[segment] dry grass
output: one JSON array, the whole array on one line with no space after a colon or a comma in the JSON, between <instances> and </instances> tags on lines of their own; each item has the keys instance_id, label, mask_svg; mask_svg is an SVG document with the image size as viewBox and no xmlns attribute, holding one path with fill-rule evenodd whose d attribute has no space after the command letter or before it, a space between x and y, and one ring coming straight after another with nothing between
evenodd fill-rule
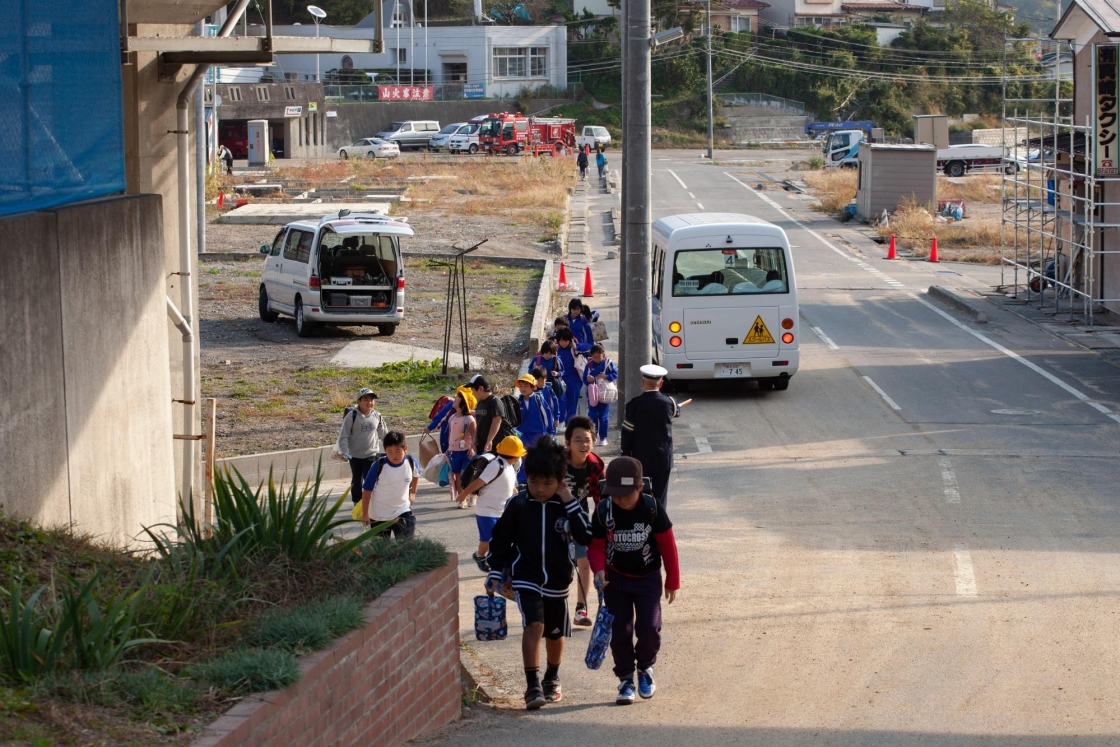
<instances>
[{"instance_id":1,"label":"dry grass","mask_svg":"<svg viewBox=\"0 0 1120 747\"><path fill-rule=\"evenodd\" d=\"M803 179L814 190L814 196L820 201L814 208L829 213L838 213L856 197L858 172L854 169L830 169L830 170L806 172Z\"/></svg>"},{"instance_id":2,"label":"dry grass","mask_svg":"<svg viewBox=\"0 0 1120 747\"><path fill-rule=\"evenodd\" d=\"M276 176L313 186L337 186L344 181L372 190L389 185L408 184L408 196L415 201L408 207L411 212L444 208L463 201L474 214L506 214L512 209L562 210L569 188L574 186L577 174L574 157L493 157L452 159L405 156L394 160L353 159L316 162L305 166L280 168ZM479 201L478 196L498 199Z\"/></svg>"},{"instance_id":3,"label":"dry grass","mask_svg":"<svg viewBox=\"0 0 1120 747\"><path fill-rule=\"evenodd\" d=\"M915 256L922 257L928 256L932 237L937 236L940 257L946 259L991 263L994 256L998 262L1000 242L1000 222L998 218L986 217L975 217L952 223L939 223L928 209L913 202L905 202L890 218L889 225L878 229L883 239L895 234L898 245L913 252Z\"/></svg>"},{"instance_id":4,"label":"dry grass","mask_svg":"<svg viewBox=\"0 0 1120 747\"><path fill-rule=\"evenodd\" d=\"M999 204L1001 199L1001 185L1002 177L997 174L979 174L971 176L953 178L942 176L937 176L937 196L939 200L960 199L970 202L992 204Z\"/></svg>"}]
</instances>

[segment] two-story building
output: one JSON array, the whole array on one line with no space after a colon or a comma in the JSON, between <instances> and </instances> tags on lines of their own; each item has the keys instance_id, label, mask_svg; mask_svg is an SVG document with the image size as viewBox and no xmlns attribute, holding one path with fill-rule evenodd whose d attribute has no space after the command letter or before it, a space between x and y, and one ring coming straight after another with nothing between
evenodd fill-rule
<instances>
[{"instance_id":1,"label":"two-story building","mask_svg":"<svg viewBox=\"0 0 1120 747\"><path fill-rule=\"evenodd\" d=\"M769 7L769 3L761 0L714 0L711 4L711 21L712 27L731 32L744 32L757 33L759 28L759 18L760 10ZM703 8L698 4L682 6L680 10L681 14L689 14L694 7L701 11L698 15L695 34L703 35L706 29L702 19Z\"/></svg>"},{"instance_id":2,"label":"two-story building","mask_svg":"<svg viewBox=\"0 0 1120 747\"><path fill-rule=\"evenodd\" d=\"M529 25L422 26L422 19L412 19L408 3L384 3L385 15L382 19L385 52L381 54L298 54L277 56L277 73L300 80L314 80L317 69L323 78L328 70L383 70L398 82L448 86L470 86L482 98L516 97L524 88L535 89L545 85L560 89L567 88L567 50L566 27L562 25ZM319 35L337 39L372 39L375 17L372 13L354 26L318 26ZM276 26L275 34L296 37L317 35L314 25Z\"/></svg>"}]
</instances>

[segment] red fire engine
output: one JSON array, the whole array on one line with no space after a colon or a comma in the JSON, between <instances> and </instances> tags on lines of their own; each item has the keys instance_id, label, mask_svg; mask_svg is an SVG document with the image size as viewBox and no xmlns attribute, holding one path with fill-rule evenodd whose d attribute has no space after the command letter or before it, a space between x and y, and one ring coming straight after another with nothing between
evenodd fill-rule
<instances>
[{"instance_id":1,"label":"red fire engine","mask_svg":"<svg viewBox=\"0 0 1120 747\"><path fill-rule=\"evenodd\" d=\"M536 155L558 155L566 148L575 148L575 120L566 118L527 117L518 112L514 114L503 112L490 114L482 124L479 133L479 145L485 152L515 155L522 151L528 151Z\"/></svg>"}]
</instances>

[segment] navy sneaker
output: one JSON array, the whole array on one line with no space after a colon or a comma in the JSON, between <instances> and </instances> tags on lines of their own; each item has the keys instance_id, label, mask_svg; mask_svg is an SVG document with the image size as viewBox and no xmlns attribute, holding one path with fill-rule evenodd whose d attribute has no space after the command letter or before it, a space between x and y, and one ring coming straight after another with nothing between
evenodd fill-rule
<instances>
[{"instance_id":1,"label":"navy sneaker","mask_svg":"<svg viewBox=\"0 0 1120 747\"><path fill-rule=\"evenodd\" d=\"M488 556L479 556L476 552L472 554L472 558L476 563L477 567L484 573L488 573L491 570L488 562Z\"/></svg>"},{"instance_id":2,"label":"navy sneaker","mask_svg":"<svg viewBox=\"0 0 1120 747\"><path fill-rule=\"evenodd\" d=\"M618 687L618 694L616 700L616 704L621 705L627 705L635 703L635 694L634 683L631 678L622 678Z\"/></svg>"},{"instance_id":3,"label":"navy sneaker","mask_svg":"<svg viewBox=\"0 0 1120 747\"><path fill-rule=\"evenodd\" d=\"M645 699L649 699L653 697L656 691L656 684L653 675L652 667L637 670L638 688L638 692L641 698Z\"/></svg>"},{"instance_id":4,"label":"navy sneaker","mask_svg":"<svg viewBox=\"0 0 1120 747\"><path fill-rule=\"evenodd\" d=\"M546 679L542 682L544 697L547 702L558 702L562 700L561 684L559 679Z\"/></svg>"},{"instance_id":5,"label":"navy sneaker","mask_svg":"<svg viewBox=\"0 0 1120 747\"><path fill-rule=\"evenodd\" d=\"M535 686L527 688L524 698L526 709L530 711L540 709L546 702L546 698L541 687Z\"/></svg>"}]
</instances>

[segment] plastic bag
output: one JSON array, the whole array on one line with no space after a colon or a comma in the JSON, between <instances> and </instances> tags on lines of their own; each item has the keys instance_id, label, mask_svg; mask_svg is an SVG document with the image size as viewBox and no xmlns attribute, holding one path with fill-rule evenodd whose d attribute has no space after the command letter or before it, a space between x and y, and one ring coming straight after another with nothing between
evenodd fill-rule
<instances>
[{"instance_id":1,"label":"plastic bag","mask_svg":"<svg viewBox=\"0 0 1120 747\"><path fill-rule=\"evenodd\" d=\"M442 471L448 460L445 454L439 453L434 456L423 468L422 473L424 478L428 481L435 484L439 484L440 476Z\"/></svg>"},{"instance_id":2,"label":"plastic bag","mask_svg":"<svg viewBox=\"0 0 1120 747\"><path fill-rule=\"evenodd\" d=\"M609 334L605 322L598 320L591 323L593 339L597 342L609 339Z\"/></svg>"},{"instance_id":3,"label":"plastic bag","mask_svg":"<svg viewBox=\"0 0 1120 747\"><path fill-rule=\"evenodd\" d=\"M612 381L608 381L599 386L598 399L600 403L607 404L612 404L618 401L619 396L617 383Z\"/></svg>"},{"instance_id":4,"label":"plastic bag","mask_svg":"<svg viewBox=\"0 0 1120 747\"><path fill-rule=\"evenodd\" d=\"M585 664L589 669L598 670L604 661L610 644L614 615L609 612L604 603L602 591L600 590L598 596L598 609L594 625L591 631L587 652L585 658Z\"/></svg>"},{"instance_id":5,"label":"plastic bag","mask_svg":"<svg viewBox=\"0 0 1120 747\"><path fill-rule=\"evenodd\" d=\"M448 460L444 465L440 471L438 482L440 487L448 487L450 484L450 464Z\"/></svg>"}]
</instances>

